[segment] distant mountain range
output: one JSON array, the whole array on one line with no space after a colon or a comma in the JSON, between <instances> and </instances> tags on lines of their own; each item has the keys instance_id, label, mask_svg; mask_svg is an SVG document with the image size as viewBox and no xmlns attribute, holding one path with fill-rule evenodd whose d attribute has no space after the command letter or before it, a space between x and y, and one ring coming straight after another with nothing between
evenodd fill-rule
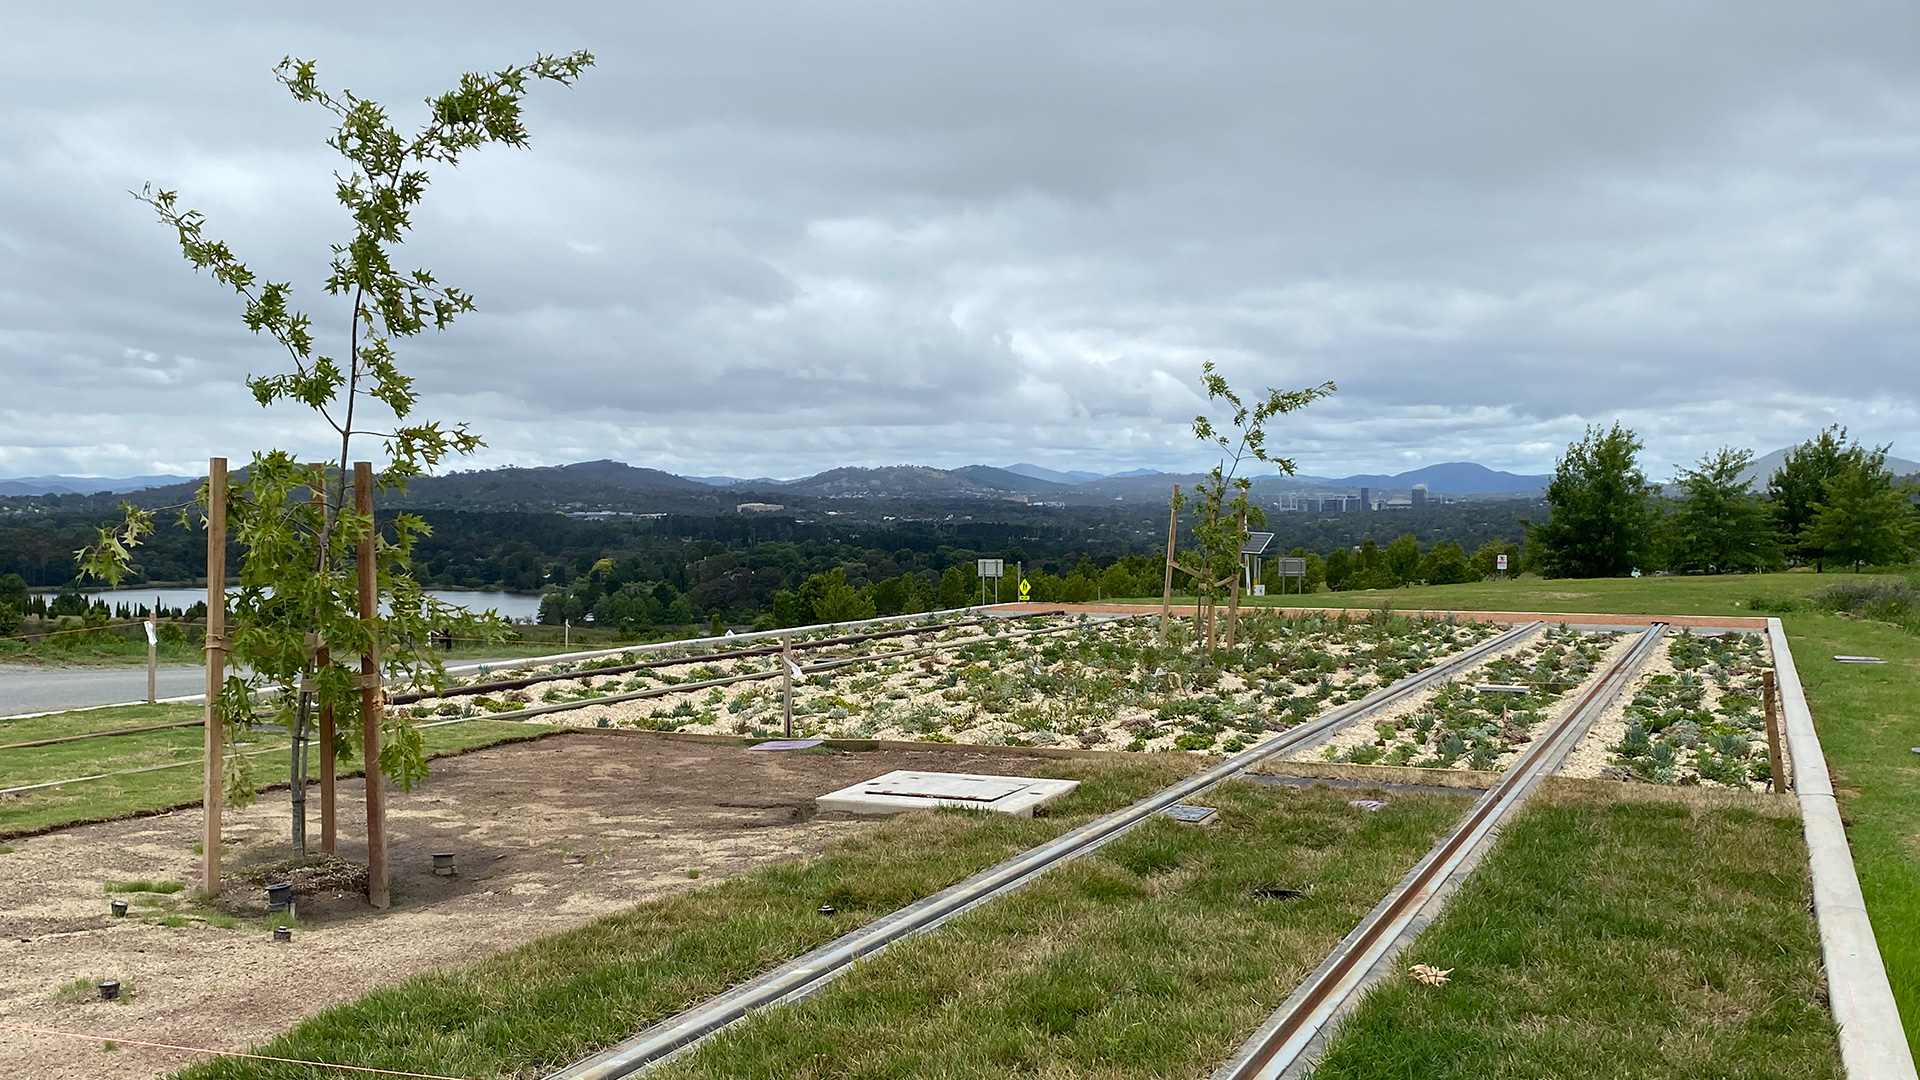
<instances>
[{"instance_id":1,"label":"distant mountain range","mask_svg":"<svg viewBox=\"0 0 1920 1080\"><path fill-rule=\"evenodd\" d=\"M1112 474L1054 470L1024 462L1004 467L973 465L955 469L902 465L873 468L845 467L791 480L721 476L683 476L605 459L559 466L457 472L413 481L404 503L421 508L701 513L730 510L744 501L798 506L824 499L998 500L1084 505L1164 500L1173 484L1189 488L1204 476L1138 469ZM1432 497L1473 498L1538 496L1551 477L1494 470L1472 462L1447 462L1394 474L1355 474L1341 477L1260 475L1255 478L1255 494L1265 500L1295 493L1307 498L1356 494L1360 488L1402 492L1423 483ZM0 496L116 494L142 492L147 502L191 492L198 478L161 475L120 478L45 476L0 480ZM1785 449L1758 459L1748 473L1757 487L1780 466ZM1920 473L1920 463L1889 457L1888 466L1898 475Z\"/></svg>"},{"instance_id":2,"label":"distant mountain range","mask_svg":"<svg viewBox=\"0 0 1920 1080\"><path fill-rule=\"evenodd\" d=\"M121 493L181 483L193 478L169 475L153 475L115 478L61 476L57 475L0 479L0 496L21 495Z\"/></svg>"}]
</instances>

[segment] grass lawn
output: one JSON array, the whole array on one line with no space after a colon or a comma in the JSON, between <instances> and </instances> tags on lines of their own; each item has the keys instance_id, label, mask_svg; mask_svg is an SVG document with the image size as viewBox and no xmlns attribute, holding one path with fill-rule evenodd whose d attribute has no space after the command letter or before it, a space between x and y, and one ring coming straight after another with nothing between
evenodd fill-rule
<instances>
[{"instance_id":1,"label":"grass lawn","mask_svg":"<svg viewBox=\"0 0 1920 1080\"><path fill-rule=\"evenodd\" d=\"M1889 624L1810 611L1791 611L1781 616L1834 779L1871 922L1914 1052L1920 1055L1920 757L1910 750L1920 744L1920 638ZM1751 599L1800 598L1855 575L1793 573L1632 579L1524 580L1261 598L1288 606L1342 606L1453 610L1570 611L1659 614L1766 615L1750 606ZM1865 654L1888 659L1886 666L1841 665L1830 658L1837 654Z\"/></svg>"},{"instance_id":2,"label":"grass lawn","mask_svg":"<svg viewBox=\"0 0 1920 1080\"><path fill-rule=\"evenodd\" d=\"M196 802L200 796L202 731L195 726L36 747L0 750L0 789L185 761L180 767L113 776L0 798L0 839L60 825L117 818ZM24 720L0 720L0 744L198 719L202 713L199 705L139 705L56 714ZM538 737L556 729L544 725L498 721L475 721L422 731L429 756L458 753L485 745ZM253 758L256 779L263 785L286 781L286 739L282 734L260 732L245 749L267 751ZM318 754L309 754L309 774L318 779ZM343 762L342 775L358 775L358 770Z\"/></svg>"},{"instance_id":3,"label":"grass lawn","mask_svg":"<svg viewBox=\"0 0 1920 1080\"><path fill-rule=\"evenodd\" d=\"M1314 1080L1430 1078L1808 1078L1841 1076L1834 1026L1826 1007L1817 929L1808 914L1810 879L1798 817L1776 816L1687 792L1638 793L1616 802L1595 783L1579 789L1549 788L1530 804L1442 915L1399 960L1452 970L1449 983L1435 988L1400 977L1379 984L1341 1027Z\"/></svg>"},{"instance_id":4,"label":"grass lawn","mask_svg":"<svg viewBox=\"0 0 1920 1080\"><path fill-rule=\"evenodd\" d=\"M1365 792L1238 782L1212 789L1200 801L1220 808L1222 823L1201 829L1158 818L1093 854L1052 872L1025 890L968 914L934 934L911 939L860 966L800 1006L760 1012L658 1072L664 1077L1020 1076L1185 1077L1204 1075L1234 1049L1464 811L1466 796L1393 796L1381 812L1356 809L1347 800ZM1299 899L1255 899L1251 891L1274 886L1304 890Z\"/></svg>"},{"instance_id":5,"label":"grass lawn","mask_svg":"<svg viewBox=\"0 0 1920 1080\"><path fill-rule=\"evenodd\" d=\"M320 1013L259 1050L264 1054L474 1078L537 1076L625 1038L654 1022L1103 813L1124 806L1190 773L1199 762L1185 755L1150 755L1119 762L1063 760L1050 773L1083 781L1080 787L1032 820L967 811L908 814L877 824L838 843L817 859L770 868L630 910L462 967L426 973ZM182 1080L269 1080L317 1072L258 1062L215 1061L179 1073ZM837 909L832 917L817 914L823 903Z\"/></svg>"}]
</instances>

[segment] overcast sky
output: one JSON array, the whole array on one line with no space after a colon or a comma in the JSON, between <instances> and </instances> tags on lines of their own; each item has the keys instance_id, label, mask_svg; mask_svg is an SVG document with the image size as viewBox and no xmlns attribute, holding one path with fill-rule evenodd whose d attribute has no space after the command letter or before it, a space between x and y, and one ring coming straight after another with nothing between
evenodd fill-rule
<instances>
[{"instance_id":1,"label":"overcast sky","mask_svg":"<svg viewBox=\"0 0 1920 1080\"><path fill-rule=\"evenodd\" d=\"M20 5L0 46L0 475L198 473L210 453L238 459L268 445L325 455L321 432L291 407L256 407L241 379L279 370L283 357L239 325L236 299L193 271L130 188L173 187L261 274L291 279L329 346L337 346L343 310L315 288L345 219L333 198L328 113L292 101L270 74L286 53L318 61L321 82L387 102L407 129L460 73L584 47L599 63L574 90L542 84L529 101L530 150L489 149L436 176L403 258L475 293L481 312L402 348L422 390L421 417L469 420L490 442L474 464L548 464L605 457L682 472L793 476L845 464L1034 462L1062 469L1188 468L1201 460L1187 428L1205 358L1244 388L1339 382L1338 396L1286 421L1273 439L1309 472L1394 471L1449 459L1542 472L1585 424L1621 420L1642 434L1655 476L1726 442L1765 453L1836 421L1911 458L1920 445L1920 6L1911 1L1516 3L968 3L713 3L310 6L298 17L261 4Z\"/></svg>"}]
</instances>

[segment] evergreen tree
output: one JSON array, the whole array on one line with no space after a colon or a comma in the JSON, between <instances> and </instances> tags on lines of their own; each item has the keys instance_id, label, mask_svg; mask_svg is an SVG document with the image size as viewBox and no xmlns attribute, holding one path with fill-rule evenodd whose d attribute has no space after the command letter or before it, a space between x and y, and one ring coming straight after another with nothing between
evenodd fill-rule
<instances>
[{"instance_id":1,"label":"evergreen tree","mask_svg":"<svg viewBox=\"0 0 1920 1080\"><path fill-rule=\"evenodd\" d=\"M1807 543L1828 557L1854 565L1889 563L1908 558L1915 546L1916 521L1905 492L1894 486L1892 474L1885 468L1885 447L1868 453L1859 450L1847 456L1845 467L1828 481L1825 500L1816 505L1813 519L1804 533Z\"/></svg>"},{"instance_id":2,"label":"evergreen tree","mask_svg":"<svg viewBox=\"0 0 1920 1080\"><path fill-rule=\"evenodd\" d=\"M1863 453L1858 444L1850 444L1844 427L1832 425L1817 436L1788 451L1781 466L1768 481L1766 497L1790 558L1801 564L1811 564L1819 571L1828 555L1807 536L1819 505L1827 501L1828 484L1848 467L1848 456Z\"/></svg>"},{"instance_id":3,"label":"evergreen tree","mask_svg":"<svg viewBox=\"0 0 1920 1080\"><path fill-rule=\"evenodd\" d=\"M1771 514L1742 475L1752 463L1752 452L1725 447L1703 457L1694 468L1681 471L1679 481L1683 499L1672 519L1673 566L1677 569L1698 569L1709 573L1758 571L1778 565L1780 554Z\"/></svg>"},{"instance_id":4,"label":"evergreen tree","mask_svg":"<svg viewBox=\"0 0 1920 1080\"><path fill-rule=\"evenodd\" d=\"M1616 422L1608 431L1589 426L1582 440L1571 445L1558 463L1547 493L1550 513L1548 522L1530 527L1530 539L1538 541L1541 570L1549 577L1618 577L1647 562L1656 524L1650 497L1652 491L1636 459L1643 445L1635 434Z\"/></svg>"},{"instance_id":5,"label":"evergreen tree","mask_svg":"<svg viewBox=\"0 0 1920 1080\"><path fill-rule=\"evenodd\" d=\"M1411 533L1403 533L1388 544L1384 552L1385 566L1395 586L1407 585L1419 576L1421 553L1418 539Z\"/></svg>"},{"instance_id":6,"label":"evergreen tree","mask_svg":"<svg viewBox=\"0 0 1920 1080\"><path fill-rule=\"evenodd\" d=\"M1436 544L1421 561L1418 574L1419 578L1432 585L1440 585L1461 583L1472 579L1468 555L1456 541L1448 540Z\"/></svg>"}]
</instances>

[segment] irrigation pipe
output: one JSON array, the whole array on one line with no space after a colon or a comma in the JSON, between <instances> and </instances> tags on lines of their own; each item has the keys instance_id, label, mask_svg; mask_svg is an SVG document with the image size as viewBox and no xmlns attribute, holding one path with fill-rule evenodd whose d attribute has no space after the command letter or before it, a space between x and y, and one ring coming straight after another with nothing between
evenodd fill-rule
<instances>
[{"instance_id":1,"label":"irrigation pipe","mask_svg":"<svg viewBox=\"0 0 1920 1080\"><path fill-rule=\"evenodd\" d=\"M1600 715L1624 692L1664 635L1665 625L1657 623L1642 634L1634 646L1589 683L1572 709L1542 737L1535 739L1494 787L1479 798L1462 822L1428 852L1210 1079L1215 1080L1274 1080L1299 1073L1309 1052L1320 1044L1380 968L1390 962L1411 937L1416 919L1430 923L1453 889L1486 852L1499 829L1533 791L1542 777L1557 769Z\"/></svg>"},{"instance_id":2,"label":"irrigation pipe","mask_svg":"<svg viewBox=\"0 0 1920 1080\"><path fill-rule=\"evenodd\" d=\"M1793 785L1800 807L1812 878L1814 912L1820 936L1830 1007L1837 1027L1843 1067L1848 1080L1915 1080L1916 1068L1866 908L1820 743L1781 620L1769 617L1767 624L1792 765Z\"/></svg>"},{"instance_id":3,"label":"irrigation pipe","mask_svg":"<svg viewBox=\"0 0 1920 1080\"><path fill-rule=\"evenodd\" d=\"M1101 817L841 937L713 999L656 1024L628 1040L549 1075L548 1080L617 1080L675 1056L760 1007L801 999L814 992L858 960L908 936L930 930L979 905L1024 886L1053 867L1096 850L1166 808L1234 776L1271 757L1288 752L1323 731L1339 729L1370 712L1395 703L1474 664L1542 624L1534 623L1509 631L1320 718L1308 722L1123 809Z\"/></svg>"}]
</instances>

